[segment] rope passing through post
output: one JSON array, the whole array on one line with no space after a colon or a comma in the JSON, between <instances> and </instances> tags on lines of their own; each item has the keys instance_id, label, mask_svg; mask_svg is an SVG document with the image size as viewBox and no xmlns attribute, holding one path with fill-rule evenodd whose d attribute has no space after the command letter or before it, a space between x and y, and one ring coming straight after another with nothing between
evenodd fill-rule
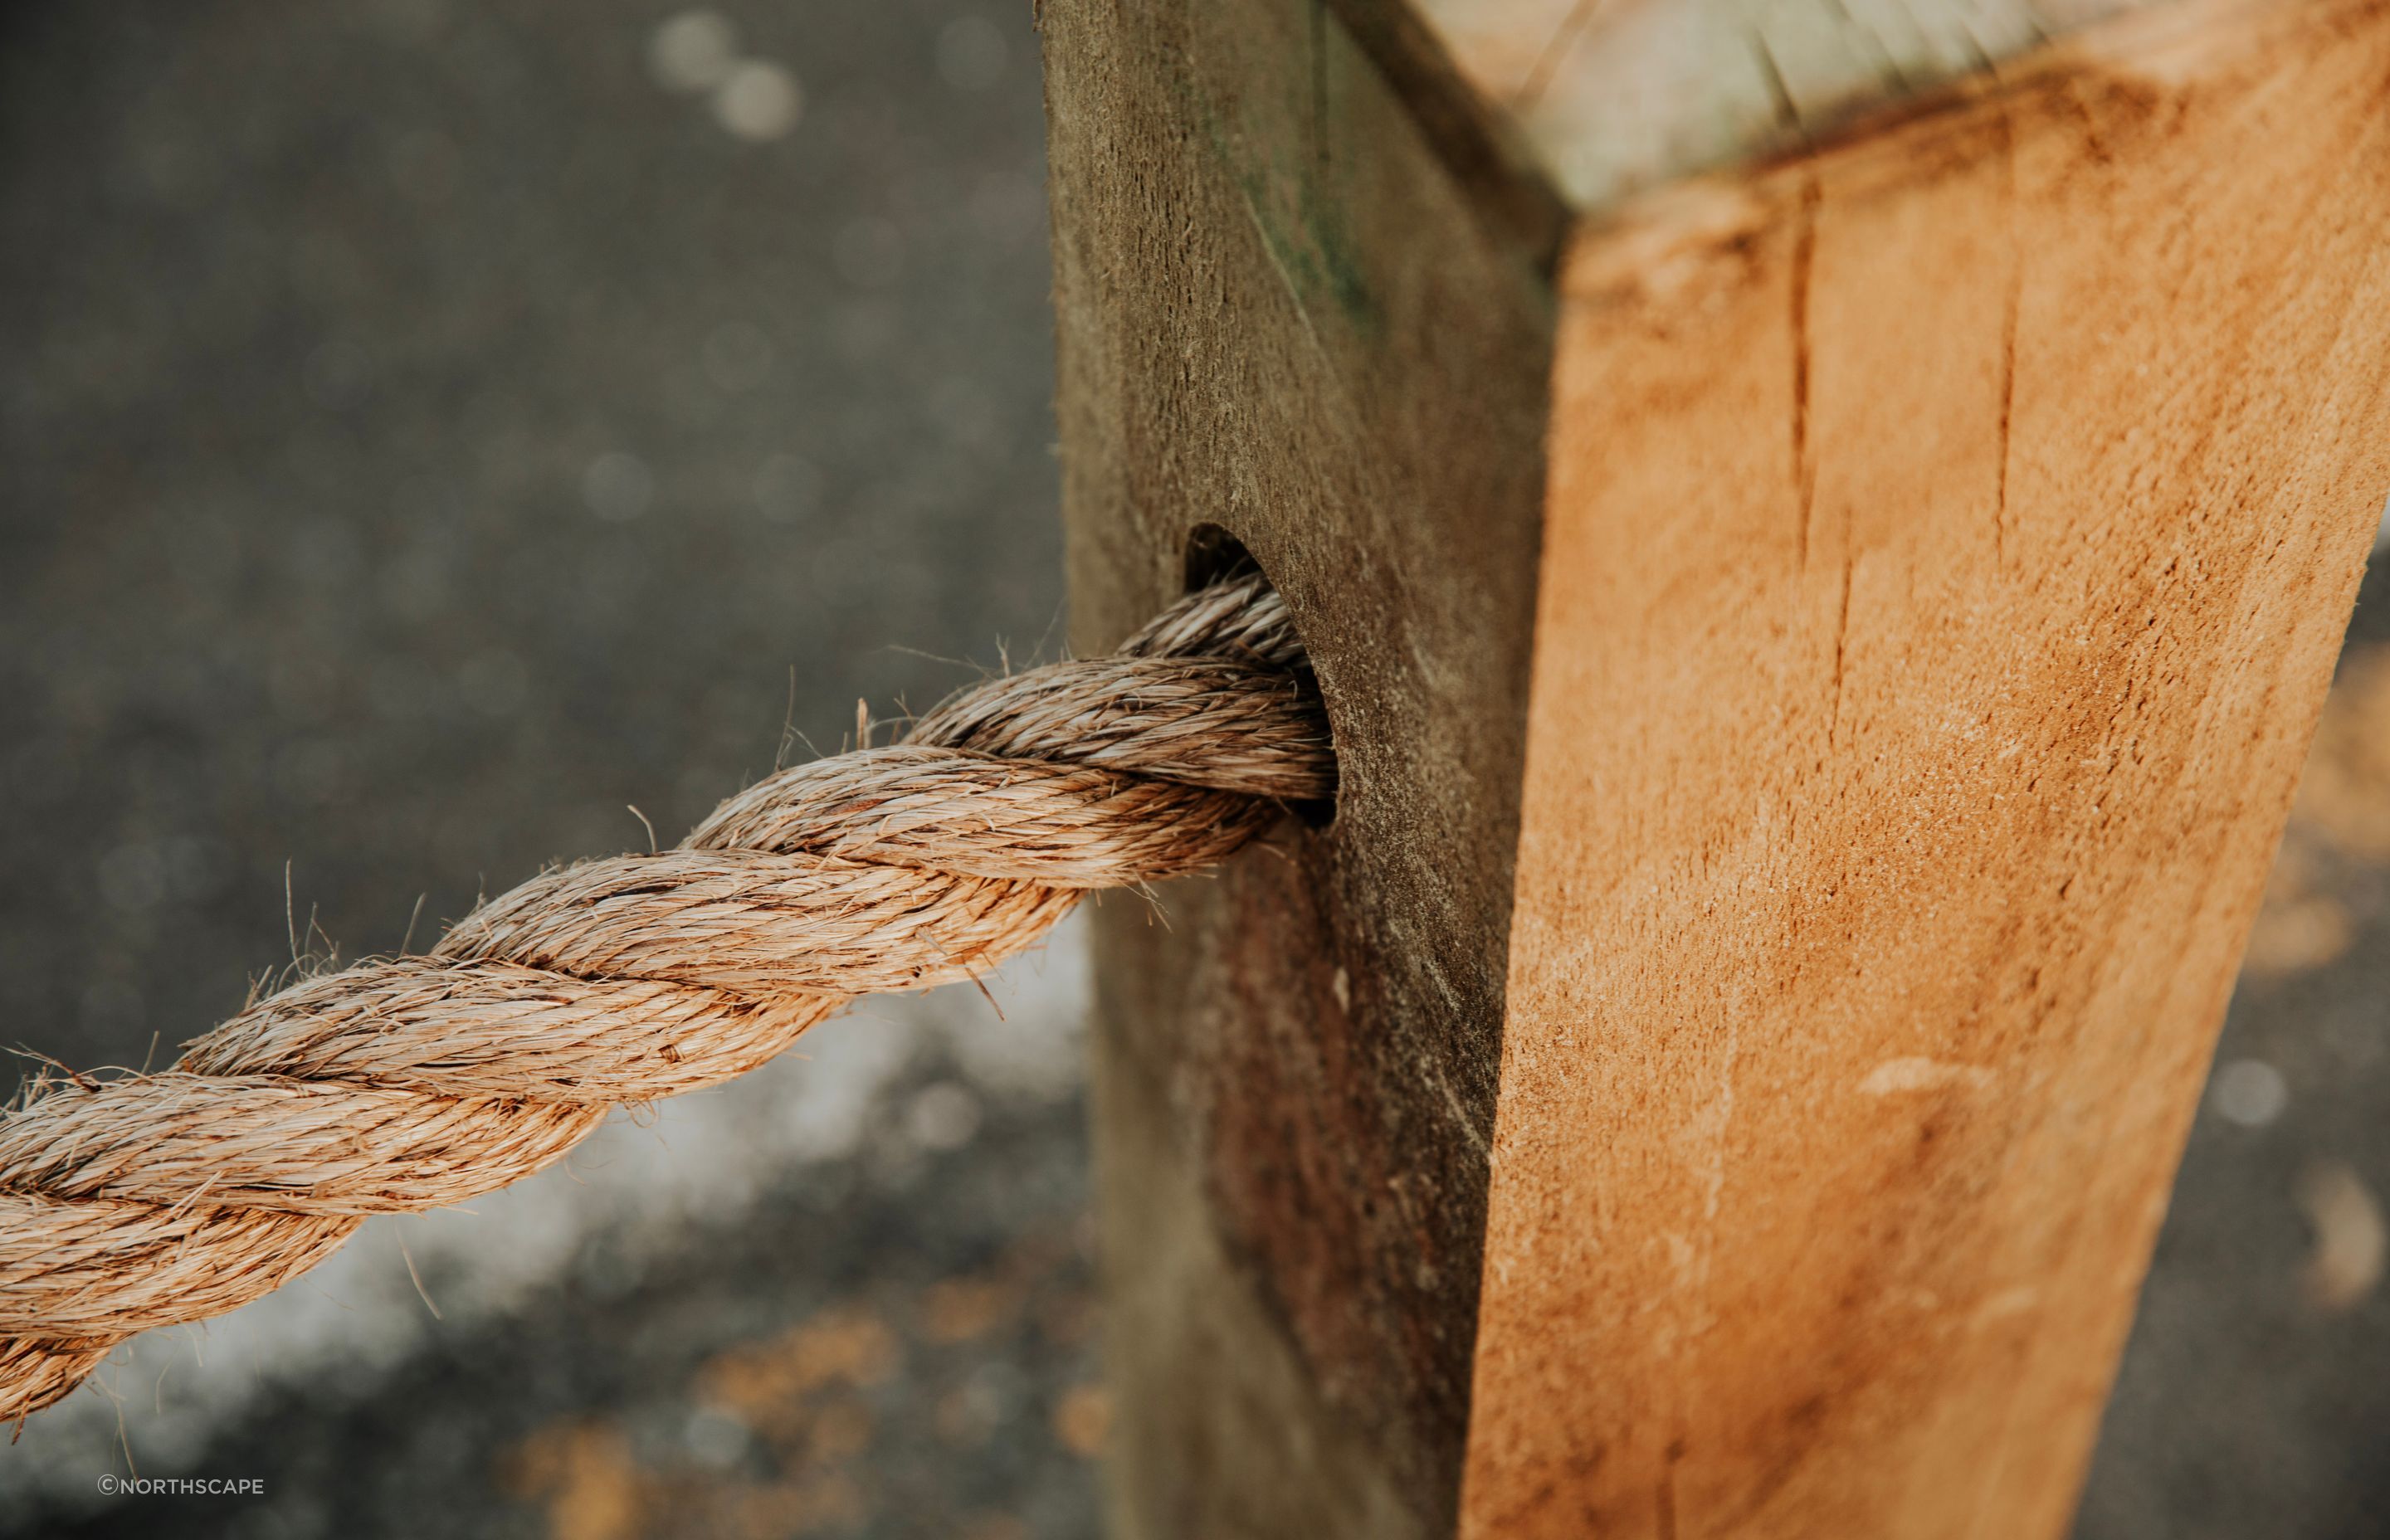
<instances>
[{"instance_id":1,"label":"rope passing through post","mask_svg":"<svg viewBox=\"0 0 2390 1540\"><path fill-rule=\"evenodd\" d=\"M1190 594L1108 658L1065 661L984 682L943 702L893 747L864 748L776 774L726 800L676 848L552 868L477 908L427 955L366 960L263 998L193 1043L169 1071L102 1078L45 1070L0 1115L0 1420L16 1422L62 1398L130 1334L222 1314L265 1294L327 1258L368 1217L469 1200L557 1161L617 1108L716 1084L761 1065L857 995L968 980L1036 943L1087 892L1190 873L1218 862L1272 826L1286 804L1332 798L1336 775L1324 712L1282 600L1253 574Z\"/></svg>"}]
</instances>

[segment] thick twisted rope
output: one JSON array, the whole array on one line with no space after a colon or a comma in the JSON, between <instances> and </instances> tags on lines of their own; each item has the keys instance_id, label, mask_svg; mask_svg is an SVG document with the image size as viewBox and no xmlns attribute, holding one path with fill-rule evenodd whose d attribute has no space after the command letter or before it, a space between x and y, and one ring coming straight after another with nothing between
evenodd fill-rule
<instances>
[{"instance_id":1,"label":"thick twisted rope","mask_svg":"<svg viewBox=\"0 0 2390 1540\"><path fill-rule=\"evenodd\" d=\"M465 1201L551 1164L621 1106L715 1084L760 1065L856 995L970 979L1035 943L1089 889L1139 884L1214 864L1269 827L1284 803L1332 796L1335 772L1323 715L1281 600L1251 576L1190 595L1111 657L1056 664L985 682L942 703L893 747L866 748L776 774L726 801L675 850L593 860L546 872L478 908L427 955L374 959L304 980L199 1037L170 1071L104 1079L45 1072L0 1116L0 1421L17 1421L67 1394L128 1334L237 1309L320 1263L368 1216Z\"/></svg>"}]
</instances>

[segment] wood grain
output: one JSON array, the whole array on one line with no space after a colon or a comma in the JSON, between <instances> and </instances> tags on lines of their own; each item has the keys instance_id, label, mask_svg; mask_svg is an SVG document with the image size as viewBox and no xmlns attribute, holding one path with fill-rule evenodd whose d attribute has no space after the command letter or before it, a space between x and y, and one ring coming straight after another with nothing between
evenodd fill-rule
<instances>
[{"instance_id":1,"label":"wood grain","mask_svg":"<svg viewBox=\"0 0 2390 1540\"><path fill-rule=\"evenodd\" d=\"M1191 7L1049 0L1043 10L1054 212L1065 508L1075 645L1106 648L1181 589L1200 530L1224 530L1256 555L1297 611L1338 738L1342 788L1330 828L1289 823L1271 846L1220 877L1099 910L1094 1094L1107 1303L1106 1365L1120 1412L1107 1458L1115 1534L1421 1537L1452 1533L1466 1430L1523 738L1551 335L1550 243L1498 164L1460 153L1422 125L1417 81L1393 82L1326 8L1302 0L1216 0Z\"/></svg>"},{"instance_id":2,"label":"wood grain","mask_svg":"<svg viewBox=\"0 0 2390 1540\"><path fill-rule=\"evenodd\" d=\"M2378 4L2189 8L2101 31L1939 110L1759 173L1682 187L1576 239L1563 265L1545 539L1463 1532L1471 1535L2038 1537L2063 1532L2229 990L2390 476L2390 23Z\"/></svg>"},{"instance_id":3,"label":"wood grain","mask_svg":"<svg viewBox=\"0 0 2390 1540\"><path fill-rule=\"evenodd\" d=\"M1255 554L1289 597L1321 675L1346 778L1332 826L1290 826L1223 877L1101 915L1094 1090L1117 1423L1110 1465L1116 1530L1125 1535L2053 1536L2063 1529L2219 1016L2386 483L2390 340L2390 24L2381 3L2181 4L2091 27L1951 89L1921 63L1837 96L1832 49L1805 75L1776 32L1806 9L1615 0L1541 55L1539 94L1563 91L1569 60L1755 24L1777 64L1775 124L1687 155L1651 100L1643 162L1548 183L1523 96L1393 0L1232 0L1186 8L1049 0L1045 9L1073 637L1104 648L1178 588L1221 532ZM2055 32L2091 14L1979 6Z\"/></svg>"}]
</instances>

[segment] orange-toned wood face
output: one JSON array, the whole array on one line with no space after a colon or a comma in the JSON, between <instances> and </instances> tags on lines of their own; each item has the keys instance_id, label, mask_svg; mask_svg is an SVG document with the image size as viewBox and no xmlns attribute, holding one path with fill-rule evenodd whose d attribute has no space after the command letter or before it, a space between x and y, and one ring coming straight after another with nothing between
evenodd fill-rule
<instances>
[{"instance_id":1,"label":"orange-toned wood face","mask_svg":"<svg viewBox=\"0 0 2390 1540\"><path fill-rule=\"evenodd\" d=\"M2183 13L2070 47L2006 88L1756 176L1682 189L1622 225L1580 236L1565 264L1528 751L1463 1527L1467 1535L2045 1536L2064 1526L2238 958L2390 477L2390 134L2379 111L2390 23L2377 6L2306 5Z\"/></svg>"}]
</instances>

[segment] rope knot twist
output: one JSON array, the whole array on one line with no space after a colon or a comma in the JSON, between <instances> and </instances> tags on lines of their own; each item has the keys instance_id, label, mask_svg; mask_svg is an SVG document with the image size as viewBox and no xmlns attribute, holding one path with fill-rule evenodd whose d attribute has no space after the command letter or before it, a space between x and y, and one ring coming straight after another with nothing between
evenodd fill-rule
<instances>
[{"instance_id":1,"label":"rope knot twist","mask_svg":"<svg viewBox=\"0 0 2390 1540\"><path fill-rule=\"evenodd\" d=\"M1282 599L1250 573L1189 595L1111 654L988 680L941 703L891 747L866 748L776 773L726 800L675 849L597 859L548 870L478 907L426 955L367 959L262 998L198 1039L169 1071L99 1078L45 1070L0 1114L0 1420L18 1421L65 1396L130 1334L222 1314L258 1298L326 1259L371 1214L413 1212L469 1200L554 1163L619 1107L713 1085L754 1069L859 995L970 980L1036 943L1088 890L1142 884L1214 866L1268 828L1286 804L1332 798L1336 773L1323 711Z\"/></svg>"}]
</instances>

